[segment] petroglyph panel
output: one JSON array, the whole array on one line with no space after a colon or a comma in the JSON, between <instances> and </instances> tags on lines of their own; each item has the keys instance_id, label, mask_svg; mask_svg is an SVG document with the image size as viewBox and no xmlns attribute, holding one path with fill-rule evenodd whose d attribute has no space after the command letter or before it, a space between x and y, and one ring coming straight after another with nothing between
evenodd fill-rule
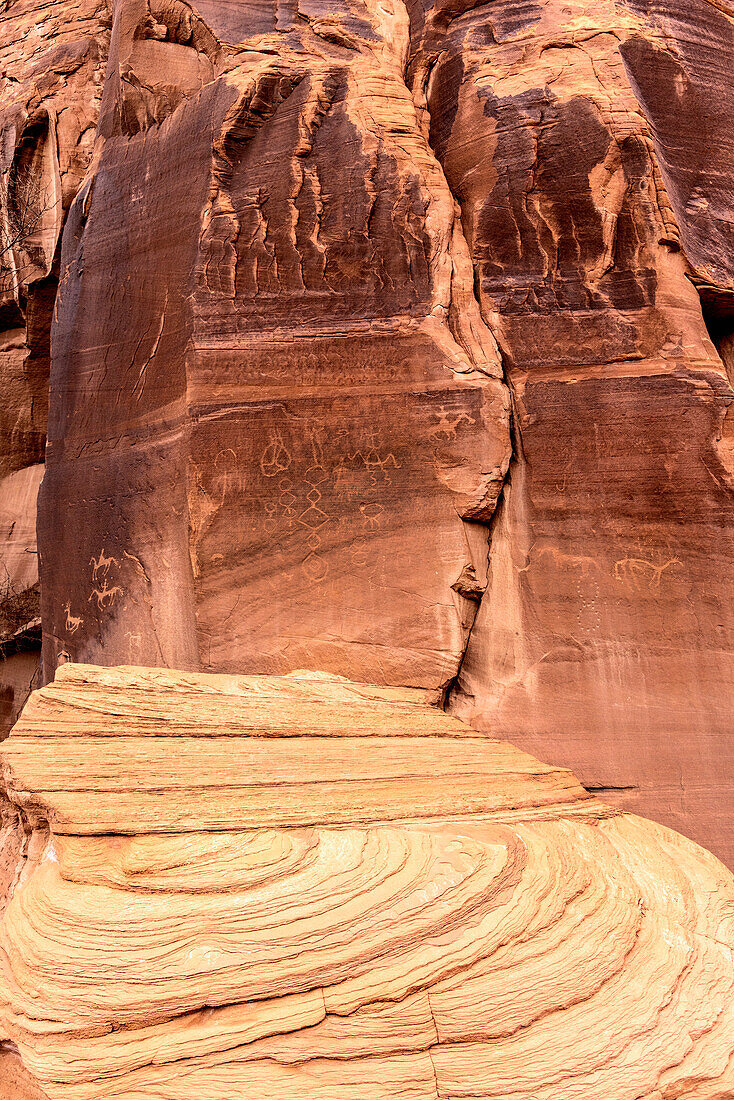
<instances>
[{"instance_id":1,"label":"petroglyph panel","mask_svg":"<svg viewBox=\"0 0 734 1100\"><path fill-rule=\"evenodd\" d=\"M195 19L185 44L164 21L136 26L129 0L120 0L102 111L99 177L80 218L79 248L70 240L55 337L57 388L67 396L52 409L47 480L41 500L41 561L46 573L46 661L49 673L63 659L279 672L307 665L371 681L443 687L455 676L486 577L488 528L510 458L508 393L501 379L499 351L474 298L472 270L455 203L403 76L408 29L405 10L381 8L379 36L371 16L352 25L366 39L357 52L308 31L310 50L299 35L229 61L200 89L172 64L169 86L140 59L180 55L191 43L215 65L217 50ZM110 295L103 295L113 266L120 274Z\"/></svg>"},{"instance_id":2,"label":"petroglyph panel","mask_svg":"<svg viewBox=\"0 0 734 1100\"><path fill-rule=\"evenodd\" d=\"M211 669L264 668L275 672L310 665L334 671L370 668L378 681L445 684L453 675L477 606L452 587L463 573L481 571L481 556L473 554L461 516L492 515L500 475L487 476L502 454L485 385L457 380L429 339L401 361L390 340L362 339L321 346L317 357L305 341L296 351L275 346L226 355L227 372L250 381L242 386L244 400L237 401L230 384L227 403L215 402L223 360L213 353L202 357L204 380L196 391L202 403L193 411L189 506L193 521L191 546L202 666ZM432 365L430 381L419 382L421 360Z\"/></svg>"}]
</instances>

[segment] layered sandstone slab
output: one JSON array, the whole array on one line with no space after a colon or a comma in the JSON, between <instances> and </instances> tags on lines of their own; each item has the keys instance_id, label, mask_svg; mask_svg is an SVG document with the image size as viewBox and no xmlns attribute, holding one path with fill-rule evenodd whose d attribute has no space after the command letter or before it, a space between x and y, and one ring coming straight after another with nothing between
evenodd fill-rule
<instances>
[{"instance_id":1,"label":"layered sandstone slab","mask_svg":"<svg viewBox=\"0 0 734 1100\"><path fill-rule=\"evenodd\" d=\"M322 1100L454 1100L632 1100L643 1096L713 1100L734 1091L734 880L714 858L676 833L601 805L571 775L478 733L432 706L427 692L364 685L302 673L283 678L196 675L159 670L65 665L52 684L33 695L1 754L8 788L2 869L8 903L0 927L0 1066L10 1066L11 1100L44 1094L51 1100L215 1100L312 1097Z\"/></svg>"}]
</instances>

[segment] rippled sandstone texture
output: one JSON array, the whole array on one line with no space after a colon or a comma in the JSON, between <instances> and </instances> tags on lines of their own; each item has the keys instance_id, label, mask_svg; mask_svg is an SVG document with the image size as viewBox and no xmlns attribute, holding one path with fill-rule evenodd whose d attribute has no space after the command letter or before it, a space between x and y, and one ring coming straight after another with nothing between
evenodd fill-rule
<instances>
[{"instance_id":1,"label":"rippled sandstone texture","mask_svg":"<svg viewBox=\"0 0 734 1100\"><path fill-rule=\"evenodd\" d=\"M125 0L66 9L29 1L8 4L3 17L26 68L3 88L3 102L30 104L34 79L74 99L75 129L41 128L32 150L39 165L58 159L66 218L55 294L47 462L38 513L45 675L63 660L126 662L218 671L279 673L310 666L368 681L442 689L453 709L479 727L576 769L584 783L681 829L732 862L732 461L728 423L732 321L732 12L726 0L570 0L271 2ZM29 77L33 19L65 45L78 35L83 66L39 57L41 77Z\"/></svg>"},{"instance_id":2,"label":"rippled sandstone texture","mask_svg":"<svg viewBox=\"0 0 734 1100\"><path fill-rule=\"evenodd\" d=\"M371 686L301 673L283 678L216 676L151 669L108 669L68 664L31 700L0 753L9 795L0 858L7 902L0 927L0 1069L10 1069L11 1100L230 1100L234 1097L335 1100L508 1100L660 1100L720 1100L734 1093L734 878L711 855L670 830L602 805L570 775L480 733L431 705L428 691Z\"/></svg>"}]
</instances>

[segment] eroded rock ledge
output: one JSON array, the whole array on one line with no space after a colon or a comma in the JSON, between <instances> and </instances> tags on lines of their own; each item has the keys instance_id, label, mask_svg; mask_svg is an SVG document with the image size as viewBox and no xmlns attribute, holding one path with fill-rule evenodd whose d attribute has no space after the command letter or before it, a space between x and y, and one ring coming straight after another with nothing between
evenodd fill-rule
<instances>
[{"instance_id":1,"label":"eroded rock ledge","mask_svg":"<svg viewBox=\"0 0 734 1100\"><path fill-rule=\"evenodd\" d=\"M58 670L56 681L33 695L2 753L8 793L2 851L7 902L0 930L0 1066L7 1066L12 1098L63 1100L229 1100L233 1097L335 1100L525 1099L724 1098L734 1091L734 879L710 854L663 827L606 807L581 788L572 775L478 733L435 707L426 691L376 687L301 673L278 679L67 665Z\"/></svg>"}]
</instances>

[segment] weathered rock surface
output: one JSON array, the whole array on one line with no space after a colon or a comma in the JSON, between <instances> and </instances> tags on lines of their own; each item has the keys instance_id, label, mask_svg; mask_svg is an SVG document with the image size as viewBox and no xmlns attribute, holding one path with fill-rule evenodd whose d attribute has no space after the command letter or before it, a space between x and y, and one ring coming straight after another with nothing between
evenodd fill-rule
<instances>
[{"instance_id":1,"label":"weathered rock surface","mask_svg":"<svg viewBox=\"0 0 734 1100\"><path fill-rule=\"evenodd\" d=\"M554 3L473 7L446 25L444 4L428 9L421 38L427 58L438 54L428 87L433 143L461 209L483 314L497 337L514 399L515 454L491 543L490 578L453 697L457 710L479 726L575 769L583 781L690 834L734 864L734 758L731 739L734 672L732 434L724 419L733 397L729 378L706 329L706 320L726 360L732 313L734 175L732 53L734 37L733 9L704 2Z\"/></svg>"},{"instance_id":2,"label":"weathered rock surface","mask_svg":"<svg viewBox=\"0 0 734 1100\"><path fill-rule=\"evenodd\" d=\"M41 630L39 607L38 563L36 544L36 498L44 468L42 463L21 468L0 481L0 545L4 549L0 558L0 738L7 733L17 717L32 687L37 685Z\"/></svg>"},{"instance_id":3,"label":"weathered rock surface","mask_svg":"<svg viewBox=\"0 0 734 1100\"><path fill-rule=\"evenodd\" d=\"M66 659L277 673L303 665L390 684L453 686L452 705L477 725L578 769L583 781L677 826L734 860L730 719L732 699L731 458L726 432L732 276L732 19L726 5L629 2L376 3L245 5L117 0L94 159L66 230L54 342L50 441L40 529L47 670ZM487 592L487 536L510 453L505 373L514 403L513 461L491 535Z\"/></svg>"},{"instance_id":4,"label":"weathered rock surface","mask_svg":"<svg viewBox=\"0 0 734 1100\"><path fill-rule=\"evenodd\" d=\"M4 85L0 94L3 172L24 167L55 200L17 258L0 336L0 375L9 395L0 413L0 475L43 462L51 311L55 310L47 476L41 494L39 538L46 675L67 659L237 672L279 672L310 666L383 684L448 688L452 708L480 728L575 769L585 784L688 833L734 865L732 498L733 245L734 10L728 0L341 0L337 3L110 0L109 5L14 0L2 12ZM5 666L5 712L16 713L31 643L22 623L23 668Z\"/></svg>"},{"instance_id":5,"label":"weathered rock surface","mask_svg":"<svg viewBox=\"0 0 734 1100\"><path fill-rule=\"evenodd\" d=\"M0 706L0 738L5 735L24 701L40 655L36 633L23 628L40 616L35 530L37 489L43 472L49 387L51 322L58 280L58 249L64 217L86 171L93 147L108 38L108 12L97 0L78 0L74 3L49 3L45 0L13 0L0 6L0 393ZM19 630L23 635L23 660L17 660ZM17 572L18 554L22 554L22 577Z\"/></svg>"},{"instance_id":6,"label":"weathered rock surface","mask_svg":"<svg viewBox=\"0 0 734 1100\"><path fill-rule=\"evenodd\" d=\"M4 844L8 902L0 926L0 1066L14 1058L10 1099L231 1100L232 1096L372 1100L405 1097L625 1100L644 1096L714 1100L734 1092L734 879L714 858L678 834L600 804L568 774L477 732L431 705L425 691L375 687L301 673L285 678L212 676L147 669L109 669L65 665L53 683L34 694L1 753L9 793Z\"/></svg>"},{"instance_id":7,"label":"weathered rock surface","mask_svg":"<svg viewBox=\"0 0 734 1100\"><path fill-rule=\"evenodd\" d=\"M209 29L182 4L125 2L117 3L94 164L65 234L54 348L48 466L40 513L46 658L51 669L61 656L232 671L283 671L306 664L392 684L448 685L457 671L486 574L487 529L510 457L509 404L495 340L481 318L457 208L402 76L408 49L408 17L402 5L357 5L329 30L314 13L284 12L282 33L258 25L257 10L242 8L232 37L221 40Z\"/></svg>"}]
</instances>

